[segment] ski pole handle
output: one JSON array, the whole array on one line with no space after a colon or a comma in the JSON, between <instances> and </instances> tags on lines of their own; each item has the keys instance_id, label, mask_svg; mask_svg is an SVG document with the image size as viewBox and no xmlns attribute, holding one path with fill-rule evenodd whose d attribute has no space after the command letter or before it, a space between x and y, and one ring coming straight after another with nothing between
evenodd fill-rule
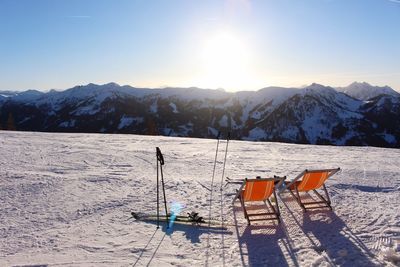
<instances>
[{"instance_id":1,"label":"ski pole handle","mask_svg":"<svg viewBox=\"0 0 400 267\"><path fill-rule=\"evenodd\" d=\"M164 165L164 160L163 155L159 147L156 147L156 151L157 159L160 163L160 165Z\"/></svg>"}]
</instances>

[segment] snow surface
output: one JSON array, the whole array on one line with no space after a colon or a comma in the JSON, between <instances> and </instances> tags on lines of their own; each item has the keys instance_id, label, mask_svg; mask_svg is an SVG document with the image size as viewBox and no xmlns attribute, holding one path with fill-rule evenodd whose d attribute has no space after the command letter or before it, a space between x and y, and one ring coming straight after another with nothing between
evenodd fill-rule
<instances>
[{"instance_id":1,"label":"snow surface","mask_svg":"<svg viewBox=\"0 0 400 267\"><path fill-rule=\"evenodd\" d=\"M189 133L193 131L193 128L194 124L190 122L184 125L180 125L179 127L180 129L180 133L182 133L184 135L189 135Z\"/></svg>"},{"instance_id":2,"label":"snow surface","mask_svg":"<svg viewBox=\"0 0 400 267\"><path fill-rule=\"evenodd\" d=\"M341 167L343 171L328 180L327 184L335 211L317 210L304 213L289 194L283 194L278 198L283 222L279 225L271 221L259 222L248 227L238 202L231 206L237 185L229 185L219 190L224 155L225 141L220 142L211 214L216 218L223 216L227 230L174 225L172 233L163 226L157 230L155 224L135 221L130 217L130 211L155 212L156 180L155 147L159 146L164 153L164 173L168 205L179 203L184 206L183 214L196 209L203 216L208 216L210 188L216 145L216 140L129 135L82 134L13 132L0 131L0 266L234 266L399 266L400 251L400 150L365 147L342 147L237 141L230 141L225 175L234 178L261 176L284 175L292 178L304 169Z\"/></svg>"},{"instance_id":3,"label":"snow surface","mask_svg":"<svg viewBox=\"0 0 400 267\"><path fill-rule=\"evenodd\" d=\"M120 120L120 122L118 126L118 129L122 129L126 127L130 126L134 123L143 123L144 119L143 117L132 117L124 115L123 115Z\"/></svg>"},{"instance_id":4,"label":"snow surface","mask_svg":"<svg viewBox=\"0 0 400 267\"><path fill-rule=\"evenodd\" d=\"M241 117L241 121L244 122L250 117L257 119L261 115L256 111L250 115L250 113L255 107L261 103L265 104L270 102L271 104L268 108L269 111L278 106L291 97L301 92L301 90L295 88L273 87L267 87L254 92L255 91L241 91L236 93L236 96L239 102L245 107L243 113Z\"/></svg>"},{"instance_id":5,"label":"snow surface","mask_svg":"<svg viewBox=\"0 0 400 267\"><path fill-rule=\"evenodd\" d=\"M212 127L207 127L208 131L208 133L214 135L216 138L218 135L219 131L216 129Z\"/></svg>"},{"instance_id":6,"label":"snow surface","mask_svg":"<svg viewBox=\"0 0 400 267\"><path fill-rule=\"evenodd\" d=\"M220 122L218 122L221 127L228 127L228 119L227 115L223 115L219 121Z\"/></svg>"},{"instance_id":7,"label":"snow surface","mask_svg":"<svg viewBox=\"0 0 400 267\"><path fill-rule=\"evenodd\" d=\"M172 112L175 113L179 113L179 112L175 103L172 102L168 105L172 108Z\"/></svg>"},{"instance_id":8,"label":"snow surface","mask_svg":"<svg viewBox=\"0 0 400 267\"><path fill-rule=\"evenodd\" d=\"M395 143L396 141L396 137L394 135L386 133L384 133L384 135L383 135L385 140L389 143Z\"/></svg>"},{"instance_id":9,"label":"snow surface","mask_svg":"<svg viewBox=\"0 0 400 267\"><path fill-rule=\"evenodd\" d=\"M158 111L158 100L154 101L151 105L149 109L151 113L157 113Z\"/></svg>"},{"instance_id":10,"label":"snow surface","mask_svg":"<svg viewBox=\"0 0 400 267\"><path fill-rule=\"evenodd\" d=\"M59 124L60 127L66 127L64 128L70 127L74 127L76 123L76 120L72 119L68 121L65 121Z\"/></svg>"},{"instance_id":11,"label":"snow surface","mask_svg":"<svg viewBox=\"0 0 400 267\"><path fill-rule=\"evenodd\" d=\"M318 96L319 100L323 101L326 106L332 106L334 104L350 112L342 113L338 113L337 115L342 118L361 118L362 116L356 112L363 103L363 101L358 100L350 98L342 93L338 93L334 88L314 83L313 84L301 90L301 95L313 95Z\"/></svg>"},{"instance_id":12,"label":"snow surface","mask_svg":"<svg viewBox=\"0 0 400 267\"><path fill-rule=\"evenodd\" d=\"M255 140L263 138L268 134L264 130L258 127L255 127L255 128L249 131L249 136L244 138L250 140Z\"/></svg>"},{"instance_id":13,"label":"snow surface","mask_svg":"<svg viewBox=\"0 0 400 267\"><path fill-rule=\"evenodd\" d=\"M327 129L327 128L322 121L323 117L321 119L321 114L324 112L318 106L313 109L312 110L310 114L308 114L307 118L306 116L302 123L302 127L307 138L311 143L316 143L319 136L320 137L329 136L329 132L331 132L331 129Z\"/></svg>"},{"instance_id":14,"label":"snow surface","mask_svg":"<svg viewBox=\"0 0 400 267\"><path fill-rule=\"evenodd\" d=\"M91 104L85 106L79 107L72 112L69 113L72 115L78 115L76 116L85 115L94 115L99 112L100 112L101 108L100 109L99 103L93 105Z\"/></svg>"}]
</instances>

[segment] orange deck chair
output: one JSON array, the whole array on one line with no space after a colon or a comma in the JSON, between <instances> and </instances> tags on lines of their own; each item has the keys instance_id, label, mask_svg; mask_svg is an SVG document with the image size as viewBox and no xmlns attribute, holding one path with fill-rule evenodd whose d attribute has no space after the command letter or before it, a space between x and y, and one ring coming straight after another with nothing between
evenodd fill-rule
<instances>
[{"instance_id":1,"label":"orange deck chair","mask_svg":"<svg viewBox=\"0 0 400 267\"><path fill-rule=\"evenodd\" d=\"M286 177L276 177L272 178L245 179L233 200L232 205L236 199L239 199L241 203L243 209L244 215L247 220L249 225L251 221L272 220L278 220L278 224L280 221L280 213L276 195L275 188L279 188L279 187L283 182ZM248 214L245 204L247 202L254 202L257 201L262 201L271 208L272 212L258 213ZM275 198L275 208L269 199L273 194Z\"/></svg>"},{"instance_id":2,"label":"orange deck chair","mask_svg":"<svg viewBox=\"0 0 400 267\"><path fill-rule=\"evenodd\" d=\"M327 179L335 174L340 171L340 168L336 168L334 169L308 170L306 170L299 174L294 180L286 182L284 188L279 192L281 193L287 189L296 200L305 213L309 209L314 209L326 207L332 210L331 203L328 192L326 188L325 183ZM313 191L321 201L303 202L299 192L307 192L309 191ZM322 188L325 194L325 197L315 190Z\"/></svg>"}]
</instances>

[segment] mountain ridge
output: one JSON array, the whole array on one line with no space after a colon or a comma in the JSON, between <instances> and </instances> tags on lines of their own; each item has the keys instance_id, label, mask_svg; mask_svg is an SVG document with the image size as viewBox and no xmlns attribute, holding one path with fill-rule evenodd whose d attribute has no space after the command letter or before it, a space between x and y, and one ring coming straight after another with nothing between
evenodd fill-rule
<instances>
[{"instance_id":1,"label":"mountain ridge","mask_svg":"<svg viewBox=\"0 0 400 267\"><path fill-rule=\"evenodd\" d=\"M354 83L346 90L314 83L303 88L268 87L255 91L226 92L222 90L204 89L194 87L182 88L171 87L162 89L137 88L127 85L121 86L115 83L99 85L93 83L83 86L78 86L62 91L43 92L32 90L17 93L8 91L7 95L0 93L0 128L35 131L122 133L149 134L196 137L214 137L219 130L231 132L232 138L241 140L274 141L298 143L342 145L364 145L390 147L400 147L400 132L394 125L400 125L400 94L393 93L389 87L377 87L364 83ZM351 92L352 88L357 88L356 92L360 91L360 86L365 86L367 93L360 96ZM366 95L373 96L366 99Z\"/></svg>"}]
</instances>

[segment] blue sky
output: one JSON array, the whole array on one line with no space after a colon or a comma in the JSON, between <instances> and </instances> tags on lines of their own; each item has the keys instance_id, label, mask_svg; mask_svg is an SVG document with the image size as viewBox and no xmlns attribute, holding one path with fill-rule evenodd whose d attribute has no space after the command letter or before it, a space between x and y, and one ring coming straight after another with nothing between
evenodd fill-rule
<instances>
[{"instance_id":1,"label":"blue sky","mask_svg":"<svg viewBox=\"0 0 400 267\"><path fill-rule=\"evenodd\" d=\"M256 90L266 86L301 86L315 82L333 86L344 86L354 81L364 81L377 85L389 85L400 92L400 0L269 0L251 1L241 0L211 1L169 0L158 1L142 0L0 0L0 90L49 89L53 88L64 89L78 84L115 82L140 87L193 86L234 90Z\"/></svg>"}]
</instances>

